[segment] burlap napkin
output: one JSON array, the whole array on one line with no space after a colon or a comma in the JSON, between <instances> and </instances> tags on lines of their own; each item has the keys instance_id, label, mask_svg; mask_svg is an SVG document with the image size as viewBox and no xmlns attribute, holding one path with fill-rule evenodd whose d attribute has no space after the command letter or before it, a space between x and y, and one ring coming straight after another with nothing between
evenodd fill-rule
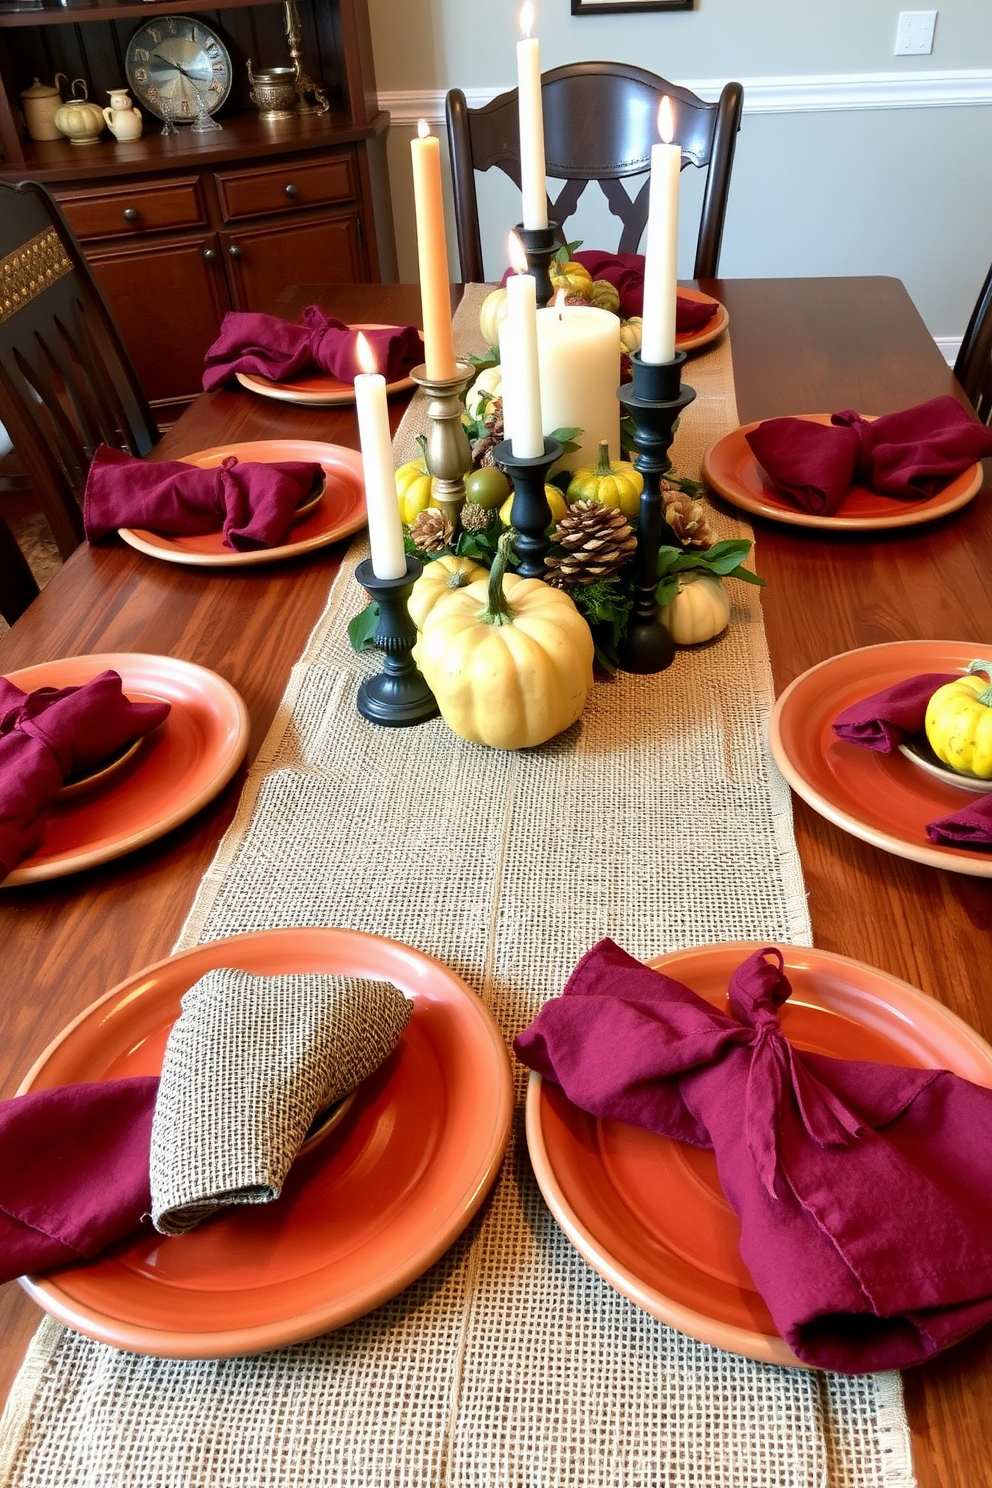
<instances>
[{"instance_id":1,"label":"burlap napkin","mask_svg":"<svg viewBox=\"0 0 992 1488\"><path fill-rule=\"evenodd\" d=\"M152 1130L150 1165L153 1222L161 1234L181 1234L227 1205L267 1203L279 1197L284 1180L317 1112L347 1095L378 1067L394 1047L411 1015L413 1005L390 983L315 973L262 977L229 967L208 972L182 998L182 1012L168 1039Z\"/></svg>"}]
</instances>

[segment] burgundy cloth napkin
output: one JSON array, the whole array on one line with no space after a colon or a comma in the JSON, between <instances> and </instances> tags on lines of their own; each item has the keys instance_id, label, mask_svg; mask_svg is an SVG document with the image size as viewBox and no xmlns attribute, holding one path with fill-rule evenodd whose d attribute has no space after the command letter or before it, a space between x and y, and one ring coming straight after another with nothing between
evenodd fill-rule
<instances>
[{"instance_id":1,"label":"burgundy cloth napkin","mask_svg":"<svg viewBox=\"0 0 992 1488\"><path fill-rule=\"evenodd\" d=\"M88 474L84 497L84 523L87 539L95 543L121 527L141 528L165 535L192 536L223 530L225 547L238 551L281 546L288 538L297 506L311 494L323 471L317 462L289 461L272 463L240 462L232 455L216 467L204 468L181 461L146 462L104 445L97 449Z\"/></svg>"},{"instance_id":2,"label":"burgundy cloth napkin","mask_svg":"<svg viewBox=\"0 0 992 1488\"><path fill-rule=\"evenodd\" d=\"M352 382L361 369L356 358L357 329L327 315L317 305L305 308L301 324L289 323L274 316L251 312L227 312L218 336L206 353L203 386L209 392L240 372L280 382L327 372L344 382ZM399 381L423 360L423 342L419 331L413 326L389 326L361 331L372 349L377 370L390 382Z\"/></svg>"},{"instance_id":3,"label":"burgundy cloth napkin","mask_svg":"<svg viewBox=\"0 0 992 1488\"><path fill-rule=\"evenodd\" d=\"M606 279L616 287L620 297L619 312L623 319L643 314L643 296L644 256L639 254L612 254L597 250L581 250L573 253L573 260L587 268L594 279ZM720 307L717 302L698 301L685 295L676 294L676 331L685 333L695 331L712 319ZM503 277L503 284L512 271L508 269Z\"/></svg>"},{"instance_id":4,"label":"burgundy cloth napkin","mask_svg":"<svg viewBox=\"0 0 992 1488\"><path fill-rule=\"evenodd\" d=\"M767 420L745 436L753 453L779 491L811 514L829 515L835 512L856 482L882 495L911 500L928 499L977 461L992 454L992 431L984 426L953 397L946 395L870 422L851 410L832 414L830 426L790 417Z\"/></svg>"},{"instance_id":5,"label":"burgundy cloth napkin","mask_svg":"<svg viewBox=\"0 0 992 1488\"><path fill-rule=\"evenodd\" d=\"M66 1086L34 1092L0 1102L0 1283L93 1257L110 1244L135 1230L150 1210L149 1165L150 1135L159 1077L148 1076Z\"/></svg>"},{"instance_id":6,"label":"burgundy cloth napkin","mask_svg":"<svg viewBox=\"0 0 992 1488\"><path fill-rule=\"evenodd\" d=\"M856 702L840 713L833 722L834 732L844 741L879 752L890 753L896 751L906 735L924 734L927 705L933 693L944 684L957 680L960 674L925 673L911 677ZM959 811L926 824L927 836L934 844L978 849L992 846L992 783L989 794L973 800Z\"/></svg>"},{"instance_id":7,"label":"burgundy cloth napkin","mask_svg":"<svg viewBox=\"0 0 992 1488\"><path fill-rule=\"evenodd\" d=\"M560 998L550 1001L514 1044L521 1061L559 1084L574 1104L598 1116L623 1121L714 1152L724 1193L741 1220L740 1253L782 1336L801 1360L820 1368L856 1373L918 1364L992 1319L992 1092L947 1072L839 1059L797 1051L781 1032L778 1009L791 993L778 949L758 950L735 971L729 987L730 1015L719 1011L682 984L637 962L606 938L583 957Z\"/></svg>"},{"instance_id":8,"label":"burgundy cloth napkin","mask_svg":"<svg viewBox=\"0 0 992 1488\"><path fill-rule=\"evenodd\" d=\"M80 686L57 689L48 687L27 693L0 676L0 880L41 841L49 807L66 779L93 767L126 745L157 727L171 711L168 702L134 703L123 694L120 675L109 669Z\"/></svg>"}]
</instances>

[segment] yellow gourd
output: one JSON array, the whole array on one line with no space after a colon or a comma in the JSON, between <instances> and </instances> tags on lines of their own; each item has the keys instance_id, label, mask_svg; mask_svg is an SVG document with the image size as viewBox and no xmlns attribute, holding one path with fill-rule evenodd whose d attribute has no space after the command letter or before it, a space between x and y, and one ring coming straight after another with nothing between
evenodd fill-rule
<instances>
[{"instance_id":1,"label":"yellow gourd","mask_svg":"<svg viewBox=\"0 0 992 1488\"><path fill-rule=\"evenodd\" d=\"M507 292L505 287L499 287L488 294L483 301L480 311L480 330L486 345L493 348L498 347L499 338L498 333L500 324L507 312Z\"/></svg>"},{"instance_id":2,"label":"yellow gourd","mask_svg":"<svg viewBox=\"0 0 992 1488\"><path fill-rule=\"evenodd\" d=\"M636 518L639 511L639 501L644 479L631 463L624 461L610 461L607 440L599 443L599 458L597 466L581 467L575 471L567 489L566 496L569 504L579 501L592 501L608 507L620 509L628 518Z\"/></svg>"},{"instance_id":3,"label":"yellow gourd","mask_svg":"<svg viewBox=\"0 0 992 1488\"><path fill-rule=\"evenodd\" d=\"M557 487L549 484L545 484L544 491L551 513L551 522L548 526L552 526L566 513L567 505L565 497ZM513 500L512 492L502 505L499 512L500 521L504 527L512 526L511 515Z\"/></svg>"},{"instance_id":4,"label":"yellow gourd","mask_svg":"<svg viewBox=\"0 0 992 1488\"><path fill-rule=\"evenodd\" d=\"M672 602L660 608L659 617L677 645L690 645L702 643L722 633L729 623L730 607L719 575L690 570L679 574L679 590Z\"/></svg>"},{"instance_id":5,"label":"yellow gourd","mask_svg":"<svg viewBox=\"0 0 992 1488\"><path fill-rule=\"evenodd\" d=\"M414 584L408 603L408 611L418 630L422 629L424 622L436 603L445 595L478 580L487 578L487 569L470 559L453 555L445 555L426 564L423 572Z\"/></svg>"},{"instance_id":6,"label":"yellow gourd","mask_svg":"<svg viewBox=\"0 0 992 1488\"><path fill-rule=\"evenodd\" d=\"M564 290L568 294L577 294L589 301L593 291L593 279L589 271L578 262L570 260L562 264L553 262L550 267L550 275L554 291Z\"/></svg>"},{"instance_id":7,"label":"yellow gourd","mask_svg":"<svg viewBox=\"0 0 992 1488\"><path fill-rule=\"evenodd\" d=\"M607 280L593 280L589 297L589 301L593 306L607 310L619 316L620 296L616 286Z\"/></svg>"},{"instance_id":8,"label":"yellow gourd","mask_svg":"<svg viewBox=\"0 0 992 1488\"><path fill-rule=\"evenodd\" d=\"M412 655L433 692L445 722L462 738L501 749L518 749L538 745L567 728L579 717L592 684L593 640L588 626L567 595L539 580L505 575L512 534L503 534L489 577L442 596L429 611Z\"/></svg>"},{"instance_id":9,"label":"yellow gourd","mask_svg":"<svg viewBox=\"0 0 992 1488\"><path fill-rule=\"evenodd\" d=\"M968 674L937 689L928 703L925 720L926 736L938 758L955 770L992 781L992 688L988 680L992 675L992 662L975 660L969 664Z\"/></svg>"},{"instance_id":10,"label":"yellow gourd","mask_svg":"<svg viewBox=\"0 0 992 1488\"><path fill-rule=\"evenodd\" d=\"M621 351L630 354L641 349L643 331L641 317L635 316L621 322L620 331Z\"/></svg>"},{"instance_id":11,"label":"yellow gourd","mask_svg":"<svg viewBox=\"0 0 992 1488\"><path fill-rule=\"evenodd\" d=\"M426 449L426 439L422 435L416 438L421 450L421 456L398 467L395 473L395 480L401 521L406 525L411 525L420 512L432 505L433 482L427 466Z\"/></svg>"}]
</instances>

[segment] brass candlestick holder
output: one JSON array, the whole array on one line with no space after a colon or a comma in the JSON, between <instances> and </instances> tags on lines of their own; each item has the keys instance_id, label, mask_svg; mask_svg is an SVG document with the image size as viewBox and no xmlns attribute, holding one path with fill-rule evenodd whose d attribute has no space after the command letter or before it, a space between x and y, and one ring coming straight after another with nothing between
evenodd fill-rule
<instances>
[{"instance_id":1,"label":"brass candlestick holder","mask_svg":"<svg viewBox=\"0 0 992 1488\"><path fill-rule=\"evenodd\" d=\"M285 25L288 47L295 75L295 83L298 99L295 110L296 114L321 114L329 111L329 103L323 90L312 82L302 63L301 36L301 24L295 0L285 0ZM313 94L313 104L307 101L307 94Z\"/></svg>"},{"instance_id":2,"label":"brass candlestick holder","mask_svg":"<svg viewBox=\"0 0 992 1488\"><path fill-rule=\"evenodd\" d=\"M645 479L639 507L634 605L620 652L620 666L631 673L650 674L666 669L674 658L674 644L667 629L659 619L656 593L658 556L664 519L661 480L672 466L667 454L674 437L674 426L681 412L696 398L695 390L681 384L681 371L687 353L678 351L672 361L659 364L642 363L640 351L631 356L633 382L620 386L617 397L624 409L632 415L635 427L634 441L637 452L633 464Z\"/></svg>"},{"instance_id":3,"label":"brass candlestick holder","mask_svg":"<svg viewBox=\"0 0 992 1488\"><path fill-rule=\"evenodd\" d=\"M430 379L425 364L411 370L410 377L422 388L428 399L427 464L433 479L432 498L457 532L465 496L465 477L471 470L472 452L462 421L465 393L474 375L474 368L468 363L456 362L456 374L449 379Z\"/></svg>"}]
</instances>

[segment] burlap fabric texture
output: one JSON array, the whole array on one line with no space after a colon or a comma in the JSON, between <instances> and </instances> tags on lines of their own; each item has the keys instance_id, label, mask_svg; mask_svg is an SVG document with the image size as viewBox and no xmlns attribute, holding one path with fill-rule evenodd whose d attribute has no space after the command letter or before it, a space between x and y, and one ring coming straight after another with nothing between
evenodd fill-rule
<instances>
[{"instance_id":1,"label":"burlap fabric texture","mask_svg":"<svg viewBox=\"0 0 992 1488\"><path fill-rule=\"evenodd\" d=\"M150 1164L153 1222L162 1235L182 1234L229 1204L265 1204L275 1199L317 1113L354 1090L391 1052L410 1017L413 1005L390 983L316 974L261 977L230 967L207 972L182 998L182 1012L167 1041L152 1130Z\"/></svg>"},{"instance_id":2,"label":"burlap fabric texture","mask_svg":"<svg viewBox=\"0 0 992 1488\"><path fill-rule=\"evenodd\" d=\"M898 1376L848 1377L762 1365L702 1344L661 1324L614 1291L581 1259L550 1214L532 1176L521 1127L525 1072L517 1068L521 1118L492 1198L463 1236L425 1276L371 1314L323 1338L254 1358L188 1363L131 1356L83 1339L48 1320L39 1331L6 1418L0 1482L13 1488L621 1488L909 1488L913 1480ZM376 729L356 715L356 687L382 660L351 652L345 625L366 600L352 573L365 548L355 545L307 647L184 931L182 947L247 930L289 925L339 925L394 937L444 961L464 977L493 1012L509 1041L562 986L578 958L605 933L642 958L690 944L742 939L809 943L810 929L787 789L768 758L764 729L773 697L758 590L731 581L732 625L715 645L681 652L665 674L597 681L579 723L541 749L507 754L464 743L437 720L417 728ZM703 449L738 422L727 338L690 361L684 375L698 396L682 418L672 456L681 474L697 475ZM471 287L456 319L456 346L481 351L476 320L485 288ZM410 455L425 412L416 398L395 441L397 461ZM746 525L719 515L719 536L749 535Z\"/></svg>"}]
</instances>

